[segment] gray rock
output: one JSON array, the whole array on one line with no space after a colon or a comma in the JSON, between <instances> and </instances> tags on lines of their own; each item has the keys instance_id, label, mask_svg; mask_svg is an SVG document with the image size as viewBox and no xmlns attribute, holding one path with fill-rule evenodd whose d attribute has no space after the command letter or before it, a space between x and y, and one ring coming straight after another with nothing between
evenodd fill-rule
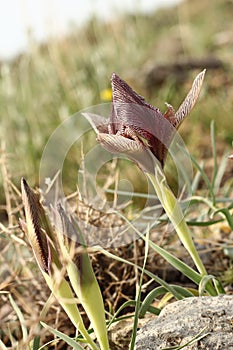
<instances>
[{"instance_id":1,"label":"gray rock","mask_svg":"<svg viewBox=\"0 0 233 350\"><path fill-rule=\"evenodd\" d=\"M157 318L152 320L138 331L135 350L160 350L174 346L180 346L190 342L184 349L187 350L198 350L202 349L209 350L233 350L233 295L222 295L215 297L196 297L184 299L170 304L165 307ZM199 334L199 339L193 339Z\"/></svg>"}]
</instances>

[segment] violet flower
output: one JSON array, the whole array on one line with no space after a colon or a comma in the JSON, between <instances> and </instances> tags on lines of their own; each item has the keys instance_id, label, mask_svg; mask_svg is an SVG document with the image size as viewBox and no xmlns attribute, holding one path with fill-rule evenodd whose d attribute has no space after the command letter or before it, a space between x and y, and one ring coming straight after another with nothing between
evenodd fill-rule
<instances>
[{"instance_id":1,"label":"violet flower","mask_svg":"<svg viewBox=\"0 0 233 350\"><path fill-rule=\"evenodd\" d=\"M89 121L97 133L97 141L106 149L112 153L125 153L132 159L146 172L153 172L154 155L163 169L168 149L175 134L178 128L195 104L200 92L205 73L205 69L198 74L194 81L191 89L182 103L176 112L172 106L166 103L167 109L164 114L157 108L146 102L144 98L136 93L132 88L115 73L113 73L111 78L112 92L112 106L109 120L96 114L88 113L83 114Z\"/></svg>"},{"instance_id":2,"label":"violet flower","mask_svg":"<svg viewBox=\"0 0 233 350\"><path fill-rule=\"evenodd\" d=\"M175 135L178 128L184 119L192 109L199 95L205 73L204 69L194 80L192 87L176 112L172 106L167 103L167 111L163 114L158 108L154 107L148 103L120 78L114 72L111 79L112 87L112 108L109 120L96 114L85 113L84 115L89 121L97 133L97 140L104 148L113 153L123 153L135 161L146 174L152 184L161 203L167 215L174 227L180 239L192 258L201 276L207 275L206 270L200 258L193 241L191 233L185 221L183 213L178 201L168 185L163 170L165 159L170 145ZM206 290L214 294L213 288L211 284L207 283Z\"/></svg>"}]
</instances>

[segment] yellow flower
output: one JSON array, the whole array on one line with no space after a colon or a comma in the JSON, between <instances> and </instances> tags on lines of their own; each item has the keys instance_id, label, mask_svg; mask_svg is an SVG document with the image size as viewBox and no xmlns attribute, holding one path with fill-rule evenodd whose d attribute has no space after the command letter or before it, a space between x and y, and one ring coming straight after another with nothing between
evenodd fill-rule
<instances>
[{"instance_id":1,"label":"yellow flower","mask_svg":"<svg viewBox=\"0 0 233 350\"><path fill-rule=\"evenodd\" d=\"M102 101L111 101L112 99L112 90L111 88L107 88L100 91L100 97Z\"/></svg>"}]
</instances>

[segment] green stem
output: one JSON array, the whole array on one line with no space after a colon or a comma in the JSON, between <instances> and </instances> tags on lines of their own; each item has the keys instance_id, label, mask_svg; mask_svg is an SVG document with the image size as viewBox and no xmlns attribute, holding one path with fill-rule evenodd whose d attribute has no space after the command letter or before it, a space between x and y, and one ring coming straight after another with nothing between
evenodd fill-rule
<instances>
[{"instance_id":1,"label":"green stem","mask_svg":"<svg viewBox=\"0 0 233 350\"><path fill-rule=\"evenodd\" d=\"M189 253L197 268L200 274L203 276L207 275L207 272L200 258L195 246L189 229L184 218L184 215L178 201L171 190L167 183L165 176L159 164L156 163L155 168L155 174L145 173L150 180L153 185L159 199L162 205L174 227L182 243L186 249ZM209 281L206 285L207 292L211 295L216 295L216 291L213 286Z\"/></svg>"},{"instance_id":2,"label":"green stem","mask_svg":"<svg viewBox=\"0 0 233 350\"><path fill-rule=\"evenodd\" d=\"M42 273L50 289L68 316L70 320L76 328L82 335L89 346L91 346L92 350L99 350L99 347L95 344L93 340L87 331L84 325L82 318L80 314L70 286L67 281L63 278L57 285L57 281L55 277L50 277L46 272L42 271Z\"/></svg>"},{"instance_id":3,"label":"green stem","mask_svg":"<svg viewBox=\"0 0 233 350\"><path fill-rule=\"evenodd\" d=\"M82 253L82 266L83 270L79 273L77 267L73 261L70 261L67 266L67 270L70 281L73 288L80 302L84 308L91 322L91 324L94 330L100 346L101 350L109 350L109 346L107 332L105 316L103 300L101 292L95 276L87 253Z\"/></svg>"},{"instance_id":4,"label":"green stem","mask_svg":"<svg viewBox=\"0 0 233 350\"><path fill-rule=\"evenodd\" d=\"M182 243L189 253L193 260L197 268L201 275L206 275L207 273L205 268L200 258L193 241L191 234L184 218L184 215L182 211L178 201L171 190L168 185L164 174L159 165L156 164L155 169L155 175L148 173L147 175L154 187L158 197L162 205L174 227Z\"/></svg>"},{"instance_id":5,"label":"green stem","mask_svg":"<svg viewBox=\"0 0 233 350\"><path fill-rule=\"evenodd\" d=\"M92 266L87 250L85 246L84 238L78 224L73 221L71 222L61 207L60 207L58 212L62 221L62 226L57 230L58 235L57 236L60 250L62 254L64 262L66 262L66 268L70 283L79 301L85 310L93 328L101 350L109 350L109 344L106 324L104 304L101 292L95 275ZM79 264L75 263L72 259L74 252L73 250L75 246L72 247L72 241L65 240L64 236L70 237L72 229L76 232L80 246L80 251L77 253L79 257Z\"/></svg>"}]
</instances>

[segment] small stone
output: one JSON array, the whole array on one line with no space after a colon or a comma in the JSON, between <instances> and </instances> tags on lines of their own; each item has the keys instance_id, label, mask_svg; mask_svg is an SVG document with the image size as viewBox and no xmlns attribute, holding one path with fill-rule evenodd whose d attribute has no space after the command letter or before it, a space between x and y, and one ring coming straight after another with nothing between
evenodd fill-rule
<instances>
[{"instance_id":1,"label":"small stone","mask_svg":"<svg viewBox=\"0 0 233 350\"><path fill-rule=\"evenodd\" d=\"M148 323L138 331L135 350L160 350L174 346L179 346L187 344L184 350L233 350L233 295L222 295L214 297L199 297L187 298L168 305L163 309L159 316ZM197 335L199 339L194 340Z\"/></svg>"}]
</instances>

